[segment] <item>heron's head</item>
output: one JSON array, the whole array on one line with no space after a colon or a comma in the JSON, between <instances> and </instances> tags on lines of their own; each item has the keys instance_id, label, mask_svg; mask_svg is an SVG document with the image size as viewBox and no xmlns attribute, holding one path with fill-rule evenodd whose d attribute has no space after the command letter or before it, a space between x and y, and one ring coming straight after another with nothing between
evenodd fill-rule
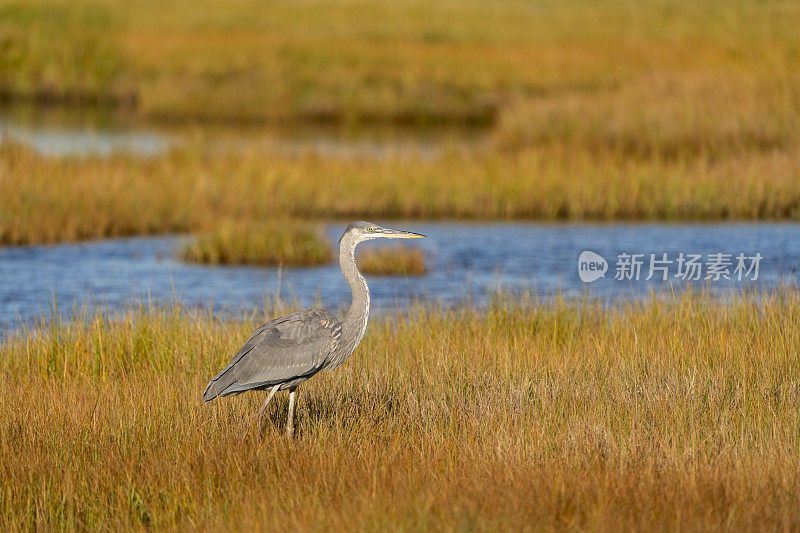
<instances>
[{"instance_id":1,"label":"heron's head","mask_svg":"<svg viewBox=\"0 0 800 533\"><path fill-rule=\"evenodd\" d=\"M425 238L426 236L421 234L400 230L388 228L369 222L363 221L357 221L349 224L346 229L340 241L346 237L350 237L357 243L368 240L380 238L399 239L408 239Z\"/></svg>"}]
</instances>

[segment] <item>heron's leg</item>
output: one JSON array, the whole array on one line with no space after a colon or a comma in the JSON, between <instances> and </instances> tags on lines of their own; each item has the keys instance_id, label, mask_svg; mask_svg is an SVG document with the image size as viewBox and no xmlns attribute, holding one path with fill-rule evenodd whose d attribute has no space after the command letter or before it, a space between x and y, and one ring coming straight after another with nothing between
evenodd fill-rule
<instances>
[{"instance_id":1,"label":"heron's leg","mask_svg":"<svg viewBox=\"0 0 800 533\"><path fill-rule=\"evenodd\" d=\"M296 391L297 387L292 387L290 390L287 423L287 434L289 439L293 438L294 430L294 419L295 399Z\"/></svg>"},{"instance_id":2,"label":"heron's leg","mask_svg":"<svg viewBox=\"0 0 800 533\"><path fill-rule=\"evenodd\" d=\"M259 428L262 424L262 421L268 405L272 398L279 388L281 384L277 384L272 388L267 396L266 400L259 410L257 416L253 420L248 428L249 431L256 419L259 421Z\"/></svg>"}]
</instances>

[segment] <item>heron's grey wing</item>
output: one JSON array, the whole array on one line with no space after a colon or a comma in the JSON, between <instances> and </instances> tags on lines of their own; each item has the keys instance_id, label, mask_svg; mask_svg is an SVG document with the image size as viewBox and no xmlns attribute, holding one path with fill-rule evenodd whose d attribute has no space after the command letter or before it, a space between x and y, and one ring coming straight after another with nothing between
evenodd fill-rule
<instances>
[{"instance_id":1,"label":"heron's grey wing","mask_svg":"<svg viewBox=\"0 0 800 533\"><path fill-rule=\"evenodd\" d=\"M337 346L341 335L341 324L333 314L321 309L311 309L293 313L284 317L278 318L259 327L238 351L228 365L210 381L203 396L206 402L217 397L278 384L315 373Z\"/></svg>"}]
</instances>

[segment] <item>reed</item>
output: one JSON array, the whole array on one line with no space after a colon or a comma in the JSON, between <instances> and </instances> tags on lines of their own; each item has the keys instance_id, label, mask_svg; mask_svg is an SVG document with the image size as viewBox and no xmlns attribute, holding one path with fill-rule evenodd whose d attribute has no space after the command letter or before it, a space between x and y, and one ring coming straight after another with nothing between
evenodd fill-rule
<instances>
[{"instance_id":1,"label":"reed","mask_svg":"<svg viewBox=\"0 0 800 533\"><path fill-rule=\"evenodd\" d=\"M375 249L367 248L359 251L357 259L359 270L366 274L385 276L395 275L404 276L423 276L426 272L425 256L418 247L393 246Z\"/></svg>"},{"instance_id":2,"label":"reed","mask_svg":"<svg viewBox=\"0 0 800 533\"><path fill-rule=\"evenodd\" d=\"M244 223L227 221L221 224L211 232L197 236L182 249L181 258L187 262L211 264L237 264L307 266L323 264L331 261L330 245L318 229L298 221L284 219L265 222Z\"/></svg>"},{"instance_id":3,"label":"reed","mask_svg":"<svg viewBox=\"0 0 800 533\"><path fill-rule=\"evenodd\" d=\"M231 321L179 306L157 309L141 307L113 320L79 311L69 323L56 321L3 337L0 365L4 381L0 401L0 529L242 528L246 527L452 529L580 528L585 529L798 529L800 390L800 298L795 290L771 294L747 294L720 301L698 293L607 308L590 302L511 300L500 296L485 310L420 307L373 318L359 351L334 372L320 374L300 389L298 433L290 446L282 433L287 399L281 394L269 410L265 434L242 439L243 427L264 397L256 392L203 405L201 394L206 383L266 315L245 315Z\"/></svg>"}]
</instances>

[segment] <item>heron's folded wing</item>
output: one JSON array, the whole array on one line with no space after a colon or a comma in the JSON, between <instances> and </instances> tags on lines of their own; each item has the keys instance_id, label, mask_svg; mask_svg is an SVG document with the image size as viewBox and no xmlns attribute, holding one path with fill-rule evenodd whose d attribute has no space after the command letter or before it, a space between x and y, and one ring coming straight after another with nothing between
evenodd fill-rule
<instances>
[{"instance_id":1,"label":"heron's folded wing","mask_svg":"<svg viewBox=\"0 0 800 533\"><path fill-rule=\"evenodd\" d=\"M337 345L341 336L341 324L335 316L326 310L312 309L297 312L274 320L258 328L238 351L230 363L211 381L203 397L209 399L221 395L282 383L317 371Z\"/></svg>"}]
</instances>

